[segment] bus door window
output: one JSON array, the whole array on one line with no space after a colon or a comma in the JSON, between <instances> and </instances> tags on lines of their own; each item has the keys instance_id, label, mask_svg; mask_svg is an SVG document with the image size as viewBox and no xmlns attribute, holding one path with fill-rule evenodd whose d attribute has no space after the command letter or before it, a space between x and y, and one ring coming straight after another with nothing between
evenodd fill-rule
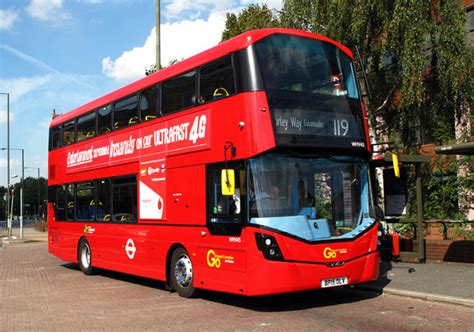
<instances>
[{"instance_id":1,"label":"bus door window","mask_svg":"<svg viewBox=\"0 0 474 332\"><path fill-rule=\"evenodd\" d=\"M234 74L231 57L227 56L203 67L200 73L200 103L204 103L210 101L220 99L235 94Z\"/></svg>"},{"instance_id":2,"label":"bus door window","mask_svg":"<svg viewBox=\"0 0 474 332\"><path fill-rule=\"evenodd\" d=\"M208 224L211 234L220 235L240 235L242 223L242 216L244 215L246 198L245 171L241 166L226 167L234 169L235 175L235 191L233 195L222 195L221 173L224 168L224 164L214 165L208 169L207 177L208 185Z\"/></svg>"},{"instance_id":3,"label":"bus door window","mask_svg":"<svg viewBox=\"0 0 474 332\"><path fill-rule=\"evenodd\" d=\"M101 179L96 182L97 199L96 203L97 207L96 221L104 221L106 222L111 221L112 216L111 213L112 198L111 183L110 179Z\"/></svg>"},{"instance_id":4,"label":"bus door window","mask_svg":"<svg viewBox=\"0 0 474 332\"><path fill-rule=\"evenodd\" d=\"M112 221L119 222L129 222L131 221L136 222L137 218L137 185L136 176L129 176L125 177L116 178L112 179L113 195L113 212Z\"/></svg>"},{"instance_id":5,"label":"bus door window","mask_svg":"<svg viewBox=\"0 0 474 332\"><path fill-rule=\"evenodd\" d=\"M172 78L162 84L162 113L165 114L171 113L194 106L196 101L195 95L196 91L196 73L194 70L185 74Z\"/></svg>"},{"instance_id":6,"label":"bus door window","mask_svg":"<svg viewBox=\"0 0 474 332\"><path fill-rule=\"evenodd\" d=\"M62 146L66 146L75 142L75 137L74 133L75 129L75 120L73 120L68 122L63 125L62 138Z\"/></svg>"},{"instance_id":7,"label":"bus door window","mask_svg":"<svg viewBox=\"0 0 474 332\"><path fill-rule=\"evenodd\" d=\"M159 104L158 100L159 96L159 84L152 87L141 92L140 99L140 108L141 120L142 122L154 119L159 116Z\"/></svg>"},{"instance_id":8,"label":"bus door window","mask_svg":"<svg viewBox=\"0 0 474 332\"><path fill-rule=\"evenodd\" d=\"M94 137L95 135L96 137L96 116L95 112L93 112L78 118L77 125L77 142Z\"/></svg>"},{"instance_id":9,"label":"bus door window","mask_svg":"<svg viewBox=\"0 0 474 332\"><path fill-rule=\"evenodd\" d=\"M98 124L98 134L105 134L112 131L112 111L111 113L112 108L111 105L105 105L107 106L100 107L97 112Z\"/></svg>"},{"instance_id":10,"label":"bus door window","mask_svg":"<svg viewBox=\"0 0 474 332\"><path fill-rule=\"evenodd\" d=\"M137 95L135 94L119 101L114 104L114 114L113 118L114 124L114 130L129 126L135 124L139 122L137 113L138 99Z\"/></svg>"},{"instance_id":11,"label":"bus door window","mask_svg":"<svg viewBox=\"0 0 474 332\"><path fill-rule=\"evenodd\" d=\"M87 182L76 183L76 219L86 221L93 221L96 214L96 208L94 188L94 181L87 181Z\"/></svg>"}]
</instances>

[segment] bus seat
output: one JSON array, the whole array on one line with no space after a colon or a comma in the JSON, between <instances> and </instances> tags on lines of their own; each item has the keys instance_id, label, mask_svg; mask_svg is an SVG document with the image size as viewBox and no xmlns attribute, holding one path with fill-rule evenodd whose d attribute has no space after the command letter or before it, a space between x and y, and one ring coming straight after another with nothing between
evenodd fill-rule
<instances>
[{"instance_id":1,"label":"bus seat","mask_svg":"<svg viewBox=\"0 0 474 332\"><path fill-rule=\"evenodd\" d=\"M88 131L85 136L87 138L94 137L95 135L95 131Z\"/></svg>"},{"instance_id":2,"label":"bus seat","mask_svg":"<svg viewBox=\"0 0 474 332\"><path fill-rule=\"evenodd\" d=\"M128 124L131 125L129 124L134 124L138 123L138 116L133 116L129 119Z\"/></svg>"},{"instance_id":3,"label":"bus seat","mask_svg":"<svg viewBox=\"0 0 474 332\"><path fill-rule=\"evenodd\" d=\"M230 96L229 95L228 91L223 87L216 88L213 94L213 99L215 100L220 99L226 97Z\"/></svg>"},{"instance_id":4,"label":"bus seat","mask_svg":"<svg viewBox=\"0 0 474 332\"><path fill-rule=\"evenodd\" d=\"M113 126L115 129L119 129L120 127L120 122L118 121L116 121Z\"/></svg>"},{"instance_id":5,"label":"bus seat","mask_svg":"<svg viewBox=\"0 0 474 332\"><path fill-rule=\"evenodd\" d=\"M146 115L145 117L145 121L152 120L150 119L154 119L157 117L154 115Z\"/></svg>"},{"instance_id":6,"label":"bus seat","mask_svg":"<svg viewBox=\"0 0 474 332\"><path fill-rule=\"evenodd\" d=\"M110 132L111 131L109 127L101 127L99 130L99 134L105 134Z\"/></svg>"},{"instance_id":7,"label":"bus seat","mask_svg":"<svg viewBox=\"0 0 474 332\"><path fill-rule=\"evenodd\" d=\"M101 219L104 221L110 221L111 217L111 214L107 214Z\"/></svg>"}]
</instances>

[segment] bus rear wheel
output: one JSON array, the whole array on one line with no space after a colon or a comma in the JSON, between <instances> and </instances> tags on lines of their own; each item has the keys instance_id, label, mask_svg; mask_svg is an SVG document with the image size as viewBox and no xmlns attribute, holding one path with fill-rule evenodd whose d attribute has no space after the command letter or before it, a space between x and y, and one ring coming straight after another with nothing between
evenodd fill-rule
<instances>
[{"instance_id":1,"label":"bus rear wheel","mask_svg":"<svg viewBox=\"0 0 474 332\"><path fill-rule=\"evenodd\" d=\"M79 244L78 255L79 266L82 272L86 275L90 275L93 273L92 260L92 254L90 246L87 240L88 239L82 238Z\"/></svg>"},{"instance_id":2,"label":"bus rear wheel","mask_svg":"<svg viewBox=\"0 0 474 332\"><path fill-rule=\"evenodd\" d=\"M171 283L173 287L181 297L187 298L191 298L197 295L197 291L194 287L193 282L194 281L193 274L193 268L191 260L187 251L183 248L177 248L173 253L171 261L170 272Z\"/></svg>"}]
</instances>

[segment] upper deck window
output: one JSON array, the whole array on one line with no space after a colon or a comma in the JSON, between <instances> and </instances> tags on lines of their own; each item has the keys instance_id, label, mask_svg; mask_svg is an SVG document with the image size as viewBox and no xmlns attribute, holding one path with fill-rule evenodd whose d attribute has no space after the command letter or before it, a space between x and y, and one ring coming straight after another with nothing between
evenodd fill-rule
<instances>
[{"instance_id":1,"label":"upper deck window","mask_svg":"<svg viewBox=\"0 0 474 332\"><path fill-rule=\"evenodd\" d=\"M104 134L109 132L112 131L112 111L111 113L112 108L111 105L107 105L102 107L97 110L98 124L98 134Z\"/></svg>"},{"instance_id":2,"label":"upper deck window","mask_svg":"<svg viewBox=\"0 0 474 332\"><path fill-rule=\"evenodd\" d=\"M61 126L57 126L50 129L50 150L59 148L61 145Z\"/></svg>"},{"instance_id":3,"label":"upper deck window","mask_svg":"<svg viewBox=\"0 0 474 332\"><path fill-rule=\"evenodd\" d=\"M159 105L158 101L159 93L159 87L160 86L156 85L152 87L143 91L142 91L140 100L141 120L142 122L154 119L159 116Z\"/></svg>"},{"instance_id":4,"label":"upper deck window","mask_svg":"<svg viewBox=\"0 0 474 332\"><path fill-rule=\"evenodd\" d=\"M350 57L339 48L330 43L313 39L287 35L273 35L264 39L256 44L260 65L266 88L272 90L312 93L318 95L346 96L352 98L359 98L354 70Z\"/></svg>"},{"instance_id":5,"label":"upper deck window","mask_svg":"<svg viewBox=\"0 0 474 332\"><path fill-rule=\"evenodd\" d=\"M167 114L183 109L189 108L195 104L196 94L195 96L196 90L196 79L195 81L196 71L192 71L185 74L178 76L167 81L163 83L162 90L163 101L162 106L162 110L163 114Z\"/></svg>"},{"instance_id":6,"label":"upper deck window","mask_svg":"<svg viewBox=\"0 0 474 332\"><path fill-rule=\"evenodd\" d=\"M260 70L263 78L275 131L276 144L280 146L299 146L327 148L354 149L364 154L367 150L367 146L362 108L352 59L340 48L329 42L297 36L280 34L275 34L259 41L255 45Z\"/></svg>"},{"instance_id":7,"label":"upper deck window","mask_svg":"<svg viewBox=\"0 0 474 332\"><path fill-rule=\"evenodd\" d=\"M96 116L95 112L93 112L78 118L77 125L77 142L96 136Z\"/></svg>"},{"instance_id":8,"label":"upper deck window","mask_svg":"<svg viewBox=\"0 0 474 332\"><path fill-rule=\"evenodd\" d=\"M62 146L65 146L71 144L75 142L75 134L74 136L75 128L75 120L73 120L63 124L62 139Z\"/></svg>"},{"instance_id":9,"label":"upper deck window","mask_svg":"<svg viewBox=\"0 0 474 332\"><path fill-rule=\"evenodd\" d=\"M235 94L234 74L233 70L231 57L229 56L214 62L205 66L201 69L200 82L200 97L199 102L201 103L220 99Z\"/></svg>"},{"instance_id":10,"label":"upper deck window","mask_svg":"<svg viewBox=\"0 0 474 332\"><path fill-rule=\"evenodd\" d=\"M119 101L115 103L114 110L114 130L129 126L130 125L138 123L137 108L138 102L138 98L136 94Z\"/></svg>"}]
</instances>

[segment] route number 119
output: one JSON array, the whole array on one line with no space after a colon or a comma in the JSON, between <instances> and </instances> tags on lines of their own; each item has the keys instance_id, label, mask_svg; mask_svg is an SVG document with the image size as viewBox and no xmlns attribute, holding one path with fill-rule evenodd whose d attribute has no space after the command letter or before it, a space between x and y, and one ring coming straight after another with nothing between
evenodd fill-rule
<instances>
[{"instance_id":1,"label":"route number 119","mask_svg":"<svg viewBox=\"0 0 474 332\"><path fill-rule=\"evenodd\" d=\"M335 119L333 120L334 128L334 135L337 136L346 136L348 132L349 128L349 124L347 120L345 119Z\"/></svg>"}]
</instances>

